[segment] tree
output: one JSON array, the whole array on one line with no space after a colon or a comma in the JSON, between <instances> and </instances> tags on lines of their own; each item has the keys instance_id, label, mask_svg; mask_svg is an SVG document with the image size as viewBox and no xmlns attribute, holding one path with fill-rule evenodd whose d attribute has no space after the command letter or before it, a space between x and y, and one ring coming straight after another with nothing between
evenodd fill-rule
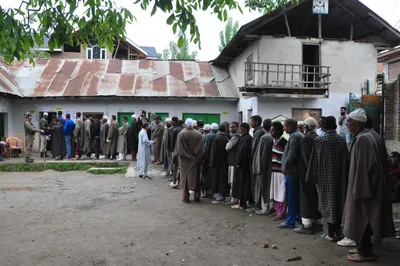
<instances>
[{"instance_id":1,"label":"tree","mask_svg":"<svg viewBox=\"0 0 400 266\"><path fill-rule=\"evenodd\" d=\"M163 50L162 59L165 60L196 60L197 55L199 51L194 51L190 52L189 46L189 42L185 37L183 45L179 48L177 43L173 41L170 41L169 46L169 47Z\"/></svg>"},{"instance_id":2,"label":"tree","mask_svg":"<svg viewBox=\"0 0 400 266\"><path fill-rule=\"evenodd\" d=\"M234 23L232 18L229 18L226 24L225 29L224 31L220 31L220 43L221 43L218 48L220 53L221 51L222 53L223 48L229 43L231 39L235 36L239 29L239 23L240 22L236 21Z\"/></svg>"},{"instance_id":3,"label":"tree","mask_svg":"<svg viewBox=\"0 0 400 266\"><path fill-rule=\"evenodd\" d=\"M297 3L300 1L298 0L245 0L245 7L247 7L251 10L255 10L261 13L265 14L270 12L280 7L284 7L290 3Z\"/></svg>"},{"instance_id":4,"label":"tree","mask_svg":"<svg viewBox=\"0 0 400 266\"><path fill-rule=\"evenodd\" d=\"M15 60L24 60L27 56L33 63L30 49L35 47L35 42L39 45L43 44L43 39L46 35L49 39L48 45L51 51L55 48L65 44L74 45L74 39L85 47L91 40L95 39L100 47L107 47L111 52L113 48L113 42L116 36L126 38L126 23L132 23L135 18L133 14L126 8L116 6L113 0L21 0L19 8L5 8L0 5L0 54L4 55L4 59L8 62ZM233 0L135 0L134 4L139 5L144 11L152 7L151 16L159 10L170 15L165 22L172 27L174 34L179 33L178 48L183 46L187 31L189 31L190 41L196 43L201 48L199 29L193 12L197 10L206 11L210 10L222 21L226 21L228 17L228 10L237 9L241 10L239 3ZM83 6L84 10L83 15L76 12L79 6ZM262 0L267 3L277 0ZM248 7L254 5L249 3Z\"/></svg>"}]
</instances>

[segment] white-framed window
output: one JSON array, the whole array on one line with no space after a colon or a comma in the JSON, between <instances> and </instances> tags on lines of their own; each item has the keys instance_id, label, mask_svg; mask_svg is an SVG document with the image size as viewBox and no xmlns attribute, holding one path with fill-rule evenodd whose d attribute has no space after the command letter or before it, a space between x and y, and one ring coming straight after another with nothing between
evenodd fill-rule
<instances>
[{"instance_id":1,"label":"white-framed window","mask_svg":"<svg viewBox=\"0 0 400 266\"><path fill-rule=\"evenodd\" d=\"M97 46L91 46L93 47L88 47L86 51L86 58L92 60L105 60L107 57L107 51L105 48L101 48Z\"/></svg>"}]
</instances>

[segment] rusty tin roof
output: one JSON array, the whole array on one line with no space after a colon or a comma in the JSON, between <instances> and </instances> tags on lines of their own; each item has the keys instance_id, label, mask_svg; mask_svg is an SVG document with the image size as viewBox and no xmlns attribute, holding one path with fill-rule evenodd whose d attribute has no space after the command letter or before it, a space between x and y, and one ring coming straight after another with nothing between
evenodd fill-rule
<instances>
[{"instance_id":1,"label":"rusty tin roof","mask_svg":"<svg viewBox=\"0 0 400 266\"><path fill-rule=\"evenodd\" d=\"M18 96L22 96L21 92L20 92L18 84L16 83L14 78L10 73L7 64L2 61L0 61L0 93L13 95Z\"/></svg>"},{"instance_id":2,"label":"rusty tin roof","mask_svg":"<svg viewBox=\"0 0 400 266\"><path fill-rule=\"evenodd\" d=\"M206 62L182 61L127 60L94 60L72 59L39 59L34 67L27 62L23 63L17 62L9 68L24 97L82 97L111 96L134 97L167 97L204 98L239 99L239 94L226 70L213 66Z\"/></svg>"}]
</instances>

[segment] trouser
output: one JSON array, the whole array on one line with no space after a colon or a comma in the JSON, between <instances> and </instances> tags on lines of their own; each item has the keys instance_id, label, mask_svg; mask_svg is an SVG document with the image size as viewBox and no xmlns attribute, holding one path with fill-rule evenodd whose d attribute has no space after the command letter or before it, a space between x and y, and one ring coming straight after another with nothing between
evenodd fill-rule
<instances>
[{"instance_id":1,"label":"trouser","mask_svg":"<svg viewBox=\"0 0 400 266\"><path fill-rule=\"evenodd\" d=\"M33 144L34 140L34 136L27 135L25 141L25 157L26 159L30 159L30 156L32 152Z\"/></svg>"},{"instance_id":2,"label":"trouser","mask_svg":"<svg viewBox=\"0 0 400 266\"><path fill-rule=\"evenodd\" d=\"M119 153L119 160L125 160L126 158L126 154L122 153Z\"/></svg>"},{"instance_id":3,"label":"trouser","mask_svg":"<svg viewBox=\"0 0 400 266\"><path fill-rule=\"evenodd\" d=\"M328 235L330 238L334 238L340 236L341 234L341 224L340 222L338 223L327 223L328 225Z\"/></svg>"},{"instance_id":4,"label":"trouser","mask_svg":"<svg viewBox=\"0 0 400 266\"><path fill-rule=\"evenodd\" d=\"M147 174L148 168L148 164L144 164L146 165L140 166L140 176L146 176Z\"/></svg>"},{"instance_id":5,"label":"trouser","mask_svg":"<svg viewBox=\"0 0 400 266\"><path fill-rule=\"evenodd\" d=\"M269 211L270 211L270 209L269 202L264 202L264 200L262 196L261 197L261 208L264 212Z\"/></svg>"},{"instance_id":6,"label":"trouser","mask_svg":"<svg viewBox=\"0 0 400 266\"><path fill-rule=\"evenodd\" d=\"M298 213L297 200L297 185L296 178L292 176L285 176L285 183L286 193L288 208L287 218L286 223L289 225L294 225L296 220L300 218Z\"/></svg>"},{"instance_id":7,"label":"trouser","mask_svg":"<svg viewBox=\"0 0 400 266\"><path fill-rule=\"evenodd\" d=\"M302 223L305 228L311 228L313 224L321 224L321 220L319 219L315 220L317 219L300 218L302 219Z\"/></svg>"},{"instance_id":8,"label":"trouser","mask_svg":"<svg viewBox=\"0 0 400 266\"><path fill-rule=\"evenodd\" d=\"M360 243L356 243L356 246L360 255L364 257L373 257L372 242L371 240L372 232L370 224L368 224L365 230L363 235L362 240Z\"/></svg>"},{"instance_id":9,"label":"trouser","mask_svg":"<svg viewBox=\"0 0 400 266\"><path fill-rule=\"evenodd\" d=\"M180 161L178 157L175 163L174 161L172 168L173 166L173 173L174 183L179 182L180 178Z\"/></svg>"},{"instance_id":10,"label":"trouser","mask_svg":"<svg viewBox=\"0 0 400 266\"><path fill-rule=\"evenodd\" d=\"M274 201L274 209L276 210L276 214L278 217L283 218L286 214L287 204L286 202L282 202Z\"/></svg>"},{"instance_id":11,"label":"trouser","mask_svg":"<svg viewBox=\"0 0 400 266\"><path fill-rule=\"evenodd\" d=\"M169 152L168 150L167 155L167 169L166 167L167 173L170 173L172 169L172 152Z\"/></svg>"},{"instance_id":12,"label":"trouser","mask_svg":"<svg viewBox=\"0 0 400 266\"><path fill-rule=\"evenodd\" d=\"M88 158L89 156L90 158L93 151L95 153L95 157L98 159L100 156L100 138L98 137L96 137L91 140L90 150L87 154Z\"/></svg>"},{"instance_id":13,"label":"trouser","mask_svg":"<svg viewBox=\"0 0 400 266\"><path fill-rule=\"evenodd\" d=\"M72 150L71 141L71 136L64 136L66 147L67 155L67 159L71 159Z\"/></svg>"},{"instance_id":14,"label":"trouser","mask_svg":"<svg viewBox=\"0 0 400 266\"><path fill-rule=\"evenodd\" d=\"M40 152L42 153L46 152L47 146L47 141L46 136L42 135L40 137Z\"/></svg>"},{"instance_id":15,"label":"trouser","mask_svg":"<svg viewBox=\"0 0 400 266\"><path fill-rule=\"evenodd\" d=\"M136 160L136 152L131 152L131 154L132 160Z\"/></svg>"}]
</instances>

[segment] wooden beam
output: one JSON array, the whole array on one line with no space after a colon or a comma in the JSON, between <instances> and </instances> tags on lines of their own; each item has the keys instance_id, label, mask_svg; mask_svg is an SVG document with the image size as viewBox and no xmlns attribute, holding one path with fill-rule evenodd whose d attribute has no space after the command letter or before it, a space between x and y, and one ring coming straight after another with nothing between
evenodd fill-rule
<instances>
[{"instance_id":1,"label":"wooden beam","mask_svg":"<svg viewBox=\"0 0 400 266\"><path fill-rule=\"evenodd\" d=\"M318 36L321 41L322 38L322 16L320 15L318 15Z\"/></svg>"},{"instance_id":2,"label":"wooden beam","mask_svg":"<svg viewBox=\"0 0 400 266\"><path fill-rule=\"evenodd\" d=\"M257 35L247 34L243 37L246 39L257 39L261 36L259 35Z\"/></svg>"},{"instance_id":3,"label":"wooden beam","mask_svg":"<svg viewBox=\"0 0 400 266\"><path fill-rule=\"evenodd\" d=\"M351 23L350 28L350 41L354 40L353 39L353 34L354 30L353 23Z\"/></svg>"},{"instance_id":4,"label":"wooden beam","mask_svg":"<svg viewBox=\"0 0 400 266\"><path fill-rule=\"evenodd\" d=\"M287 29L289 38L290 36L291 38L291 34L290 27L288 21L286 12L284 14L285 22Z\"/></svg>"},{"instance_id":5,"label":"wooden beam","mask_svg":"<svg viewBox=\"0 0 400 266\"><path fill-rule=\"evenodd\" d=\"M398 37L400 37L400 33L395 29L388 23L382 19L382 18L371 12L369 12L368 15L373 18L380 23L388 30L395 34Z\"/></svg>"}]
</instances>

